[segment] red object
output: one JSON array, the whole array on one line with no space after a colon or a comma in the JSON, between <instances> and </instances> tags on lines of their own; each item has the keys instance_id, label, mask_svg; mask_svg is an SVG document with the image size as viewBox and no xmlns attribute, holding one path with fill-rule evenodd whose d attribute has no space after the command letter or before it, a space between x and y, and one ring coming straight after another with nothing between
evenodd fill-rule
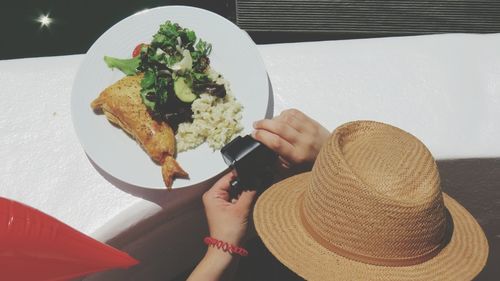
<instances>
[{"instance_id":1,"label":"red object","mask_svg":"<svg viewBox=\"0 0 500 281\"><path fill-rule=\"evenodd\" d=\"M205 237L204 239L204 243L210 246L212 246L222 250L226 252L228 252L232 254L236 254L242 256L246 256L248 255L248 251L242 247L238 247L223 241L216 239L212 237Z\"/></svg>"},{"instance_id":2,"label":"red object","mask_svg":"<svg viewBox=\"0 0 500 281\"><path fill-rule=\"evenodd\" d=\"M137 45L134 49L132 53L132 57L136 57L136 56L140 55L141 49L144 44L145 43L141 43Z\"/></svg>"},{"instance_id":3,"label":"red object","mask_svg":"<svg viewBox=\"0 0 500 281\"><path fill-rule=\"evenodd\" d=\"M0 280L33 281L46 281L67 280L100 271L116 268L126 268L138 264L138 261L127 254L87 236L50 216L30 207L14 201L0 197Z\"/></svg>"}]
</instances>

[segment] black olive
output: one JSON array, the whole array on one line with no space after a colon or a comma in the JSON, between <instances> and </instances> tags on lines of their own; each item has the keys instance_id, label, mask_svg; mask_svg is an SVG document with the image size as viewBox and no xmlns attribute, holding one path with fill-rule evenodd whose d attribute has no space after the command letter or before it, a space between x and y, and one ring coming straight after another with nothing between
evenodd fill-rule
<instances>
[{"instance_id":1,"label":"black olive","mask_svg":"<svg viewBox=\"0 0 500 281\"><path fill-rule=\"evenodd\" d=\"M222 98L226 96L226 91L224 85L213 83L210 84L206 86L206 92L217 97Z\"/></svg>"}]
</instances>

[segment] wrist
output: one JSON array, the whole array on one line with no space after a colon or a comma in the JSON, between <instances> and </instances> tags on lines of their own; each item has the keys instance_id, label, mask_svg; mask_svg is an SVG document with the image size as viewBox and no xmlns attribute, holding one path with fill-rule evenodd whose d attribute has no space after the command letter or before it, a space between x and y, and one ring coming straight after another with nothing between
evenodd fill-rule
<instances>
[{"instance_id":1,"label":"wrist","mask_svg":"<svg viewBox=\"0 0 500 281\"><path fill-rule=\"evenodd\" d=\"M221 231L217 232L210 233L210 237L212 237L218 240L229 243L230 244L236 246L240 246L243 242L243 238L241 234L239 233L234 233L230 231L226 232L222 232Z\"/></svg>"},{"instance_id":2,"label":"wrist","mask_svg":"<svg viewBox=\"0 0 500 281\"><path fill-rule=\"evenodd\" d=\"M208 248L205 255L207 257L216 259L221 260L227 260L229 261L233 259L238 257L238 255L234 255L228 252L226 252L211 246L208 246Z\"/></svg>"},{"instance_id":3,"label":"wrist","mask_svg":"<svg viewBox=\"0 0 500 281\"><path fill-rule=\"evenodd\" d=\"M227 252L222 251L216 248L209 246L205 255L204 258L212 267L217 268L225 268L231 264L232 263L239 259L239 256L231 254Z\"/></svg>"},{"instance_id":4,"label":"wrist","mask_svg":"<svg viewBox=\"0 0 500 281\"><path fill-rule=\"evenodd\" d=\"M217 248L217 249L230 254L232 255L247 256L248 252L245 248L236 246L234 245L221 240L216 239L212 237L205 237L204 239L204 243L213 248Z\"/></svg>"}]
</instances>

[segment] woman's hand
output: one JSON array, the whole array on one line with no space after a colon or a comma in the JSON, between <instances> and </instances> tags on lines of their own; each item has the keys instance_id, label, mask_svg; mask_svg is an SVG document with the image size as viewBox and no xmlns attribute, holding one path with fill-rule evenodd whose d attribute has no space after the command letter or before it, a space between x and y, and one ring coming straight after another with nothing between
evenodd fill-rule
<instances>
[{"instance_id":1,"label":"woman's hand","mask_svg":"<svg viewBox=\"0 0 500 281\"><path fill-rule=\"evenodd\" d=\"M208 222L210 234L213 238L227 242L233 245L238 246L242 243L248 227L249 216L252 204L254 200L256 191L244 191L240 194L238 199L231 200L229 194L230 182L234 177L233 173L228 173L215 183L212 188L203 195L203 201Z\"/></svg>"},{"instance_id":2,"label":"woman's hand","mask_svg":"<svg viewBox=\"0 0 500 281\"><path fill-rule=\"evenodd\" d=\"M282 167L295 172L300 172L311 169L312 166L321 148L330 135L329 131L316 121L312 119L297 109L289 109L284 111L278 116L271 119L266 119L255 122L254 127L255 131L252 134L253 137L267 146L278 154L280 158Z\"/></svg>"},{"instance_id":3,"label":"woman's hand","mask_svg":"<svg viewBox=\"0 0 500 281\"><path fill-rule=\"evenodd\" d=\"M240 246L244 239L248 226L249 217L251 209L255 196L255 191L243 191L238 199L230 199L229 192L230 182L234 177L233 173L228 173L215 183L203 196L203 201L210 231L210 236L219 240L226 242L235 246ZM236 255L228 253L214 247L209 247L206 254L189 277L187 281L211 281L230 280L235 271L238 260Z\"/></svg>"}]
</instances>

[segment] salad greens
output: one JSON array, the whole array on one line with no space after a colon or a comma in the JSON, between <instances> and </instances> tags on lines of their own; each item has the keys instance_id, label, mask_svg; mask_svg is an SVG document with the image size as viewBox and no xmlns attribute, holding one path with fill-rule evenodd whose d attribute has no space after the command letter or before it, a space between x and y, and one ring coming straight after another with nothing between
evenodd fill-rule
<instances>
[{"instance_id":1,"label":"salad greens","mask_svg":"<svg viewBox=\"0 0 500 281\"><path fill-rule=\"evenodd\" d=\"M127 75L133 75L136 73L138 66L139 68L140 61L139 57L135 57L130 59L119 59L111 57L105 56L104 59L109 68L117 68Z\"/></svg>"},{"instance_id":2,"label":"salad greens","mask_svg":"<svg viewBox=\"0 0 500 281\"><path fill-rule=\"evenodd\" d=\"M175 127L178 123L190 120L192 115L191 104L201 93L206 93L221 97L226 95L224 84L218 84L208 76L210 62L209 57L212 50L211 44L197 37L194 31L180 26L176 23L168 21L162 24L150 43L141 45L139 54L135 57L127 59L121 59L105 56L104 59L109 68L117 68L127 75L133 75L144 73L141 83L141 96L144 103L153 117L168 121Z\"/></svg>"}]
</instances>

